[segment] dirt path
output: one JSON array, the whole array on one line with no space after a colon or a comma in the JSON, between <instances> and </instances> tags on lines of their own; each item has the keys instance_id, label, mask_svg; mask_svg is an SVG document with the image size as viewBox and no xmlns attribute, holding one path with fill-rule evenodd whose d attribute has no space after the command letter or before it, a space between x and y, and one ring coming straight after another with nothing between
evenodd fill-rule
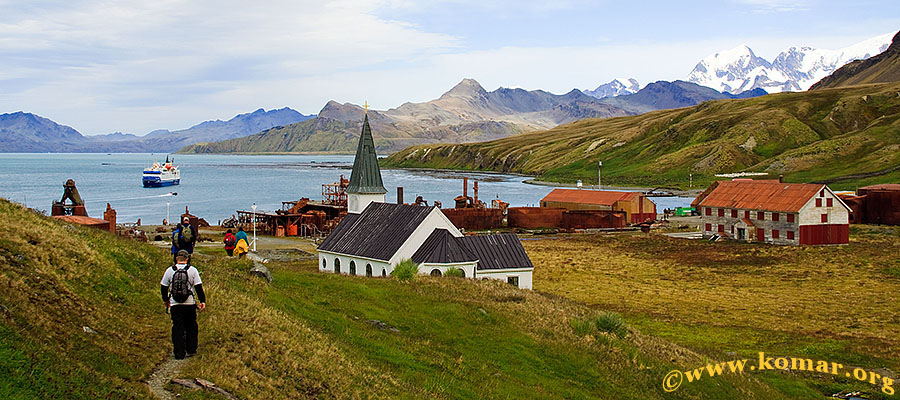
<instances>
[{"instance_id":1,"label":"dirt path","mask_svg":"<svg viewBox=\"0 0 900 400\"><path fill-rule=\"evenodd\" d=\"M156 398L163 400L172 400L176 397L170 392L165 389L165 385L174 377L179 373L181 368L184 364L186 360L175 360L174 358L170 358L158 367L151 375L150 380L147 382L150 389Z\"/></svg>"}]
</instances>

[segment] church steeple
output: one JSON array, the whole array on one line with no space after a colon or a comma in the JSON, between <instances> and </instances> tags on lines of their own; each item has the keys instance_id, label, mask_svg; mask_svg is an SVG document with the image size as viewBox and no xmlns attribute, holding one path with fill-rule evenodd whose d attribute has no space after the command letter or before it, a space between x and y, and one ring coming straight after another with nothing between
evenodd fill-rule
<instances>
[{"instance_id":1,"label":"church steeple","mask_svg":"<svg viewBox=\"0 0 900 400\"><path fill-rule=\"evenodd\" d=\"M384 202L386 190L383 185L374 144L374 141L366 112L349 184L347 189L348 197L348 213L360 213L372 201Z\"/></svg>"}]
</instances>

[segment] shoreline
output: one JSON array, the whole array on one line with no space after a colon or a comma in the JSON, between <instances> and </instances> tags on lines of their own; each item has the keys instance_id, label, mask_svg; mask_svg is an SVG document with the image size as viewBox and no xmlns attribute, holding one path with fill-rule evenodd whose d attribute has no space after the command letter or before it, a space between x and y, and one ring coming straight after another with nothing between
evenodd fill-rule
<instances>
[{"instance_id":1,"label":"shoreline","mask_svg":"<svg viewBox=\"0 0 900 400\"><path fill-rule=\"evenodd\" d=\"M669 193L677 197L695 197L704 191L704 189L693 189L687 190L675 189L671 189L659 187L655 188L630 186L625 186L603 185L601 189L606 190L637 191L646 192L656 189L660 189L665 193ZM563 183L543 181L536 179L529 179L522 182L527 184L543 186L560 187L569 187L574 188L578 185L570 183ZM583 185L584 189L596 190L596 185Z\"/></svg>"}]
</instances>

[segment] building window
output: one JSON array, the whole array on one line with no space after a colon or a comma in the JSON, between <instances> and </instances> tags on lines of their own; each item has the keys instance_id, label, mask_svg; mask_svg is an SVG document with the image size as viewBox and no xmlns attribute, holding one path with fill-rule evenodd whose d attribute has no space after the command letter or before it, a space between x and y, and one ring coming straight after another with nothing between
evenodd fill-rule
<instances>
[{"instance_id":1,"label":"building window","mask_svg":"<svg viewBox=\"0 0 900 400\"><path fill-rule=\"evenodd\" d=\"M738 214L738 211L736 209L732 209L734 210L731 210L731 217L733 218L737 218Z\"/></svg>"},{"instance_id":2,"label":"building window","mask_svg":"<svg viewBox=\"0 0 900 400\"><path fill-rule=\"evenodd\" d=\"M744 218L749 219L751 218L750 215L751 214L749 210L746 210L744 214Z\"/></svg>"},{"instance_id":3,"label":"building window","mask_svg":"<svg viewBox=\"0 0 900 400\"><path fill-rule=\"evenodd\" d=\"M779 239L780 234L779 230L772 230L772 238L775 239Z\"/></svg>"},{"instance_id":4,"label":"building window","mask_svg":"<svg viewBox=\"0 0 900 400\"><path fill-rule=\"evenodd\" d=\"M327 269L327 261L324 257L322 260L322 269Z\"/></svg>"},{"instance_id":5,"label":"building window","mask_svg":"<svg viewBox=\"0 0 900 400\"><path fill-rule=\"evenodd\" d=\"M462 277L464 278L466 277L465 270L466 269L460 268L460 272Z\"/></svg>"},{"instance_id":6,"label":"building window","mask_svg":"<svg viewBox=\"0 0 900 400\"><path fill-rule=\"evenodd\" d=\"M712 231L711 224L707 223L706 225L705 223L705 231Z\"/></svg>"},{"instance_id":7,"label":"building window","mask_svg":"<svg viewBox=\"0 0 900 400\"><path fill-rule=\"evenodd\" d=\"M820 192L820 197L824 197L825 195L825 191L823 188Z\"/></svg>"},{"instance_id":8,"label":"building window","mask_svg":"<svg viewBox=\"0 0 900 400\"><path fill-rule=\"evenodd\" d=\"M334 272L336 273L340 273L340 260L337 258L335 258L334 267Z\"/></svg>"},{"instance_id":9,"label":"building window","mask_svg":"<svg viewBox=\"0 0 900 400\"><path fill-rule=\"evenodd\" d=\"M510 276L507 278L507 282L512 285L518 287L519 287L519 277L517 276Z\"/></svg>"},{"instance_id":10,"label":"building window","mask_svg":"<svg viewBox=\"0 0 900 400\"><path fill-rule=\"evenodd\" d=\"M720 233L724 233L725 229L725 225L719 224L718 227L718 232Z\"/></svg>"},{"instance_id":11,"label":"building window","mask_svg":"<svg viewBox=\"0 0 900 400\"><path fill-rule=\"evenodd\" d=\"M794 238L794 232L792 231L787 231L786 233L788 241L789 240L793 240Z\"/></svg>"},{"instance_id":12,"label":"building window","mask_svg":"<svg viewBox=\"0 0 900 400\"><path fill-rule=\"evenodd\" d=\"M442 276L442 274L440 270L435 268L430 273L431 276L438 276L436 277Z\"/></svg>"},{"instance_id":13,"label":"building window","mask_svg":"<svg viewBox=\"0 0 900 400\"><path fill-rule=\"evenodd\" d=\"M734 234L735 230L735 228L733 224L730 228L731 235L732 234Z\"/></svg>"},{"instance_id":14,"label":"building window","mask_svg":"<svg viewBox=\"0 0 900 400\"><path fill-rule=\"evenodd\" d=\"M725 209L721 208L719 209L718 210L718 216L720 217L724 217L725 213Z\"/></svg>"},{"instance_id":15,"label":"building window","mask_svg":"<svg viewBox=\"0 0 900 400\"><path fill-rule=\"evenodd\" d=\"M765 220L765 212L759 211L757 214L757 219L760 220Z\"/></svg>"},{"instance_id":16,"label":"building window","mask_svg":"<svg viewBox=\"0 0 900 400\"><path fill-rule=\"evenodd\" d=\"M351 260L349 267L350 267L349 271L350 275L356 275L356 268L355 261L353 261Z\"/></svg>"},{"instance_id":17,"label":"building window","mask_svg":"<svg viewBox=\"0 0 900 400\"><path fill-rule=\"evenodd\" d=\"M757 228L757 236L756 238L758 242L764 242L765 240L765 230L761 228Z\"/></svg>"},{"instance_id":18,"label":"building window","mask_svg":"<svg viewBox=\"0 0 900 400\"><path fill-rule=\"evenodd\" d=\"M833 207L833 198L827 198L826 201L826 206L829 207Z\"/></svg>"},{"instance_id":19,"label":"building window","mask_svg":"<svg viewBox=\"0 0 900 400\"><path fill-rule=\"evenodd\" d=\"M778 213L772 213L772 221L779 221L780 217L780 214Z\"/></svg>"},{"instance_id":20,"label":"building window","mask_svg":"<svg viewBox=\"0 0 900 400\"><path fill-rule=\"evenodd\" d=\"M367 277L371 277L373 273L372 267L371 264L367 263L366 266L366 275Z\"/></svg>"},{"instance_id":21,"label":"building window","mask_svg":"<svg viewBox=\"0 0 900 400\"><path fill-rule=\"evenodd\" d=\"M711 216L712 209L708 207L707 207L705 211L707 216Z\"/></svg>"},{"instance_id":22,"label":"building window","mask_svg":"<svg viewBox=\"0 0 900 400\"><path fill-rule=\"evenodd\" d=\"M382 273L382 277L386 277L387 276L386 269L387 268L383 268Z\"/></svg>"},{"instance_id":23,"label":"building window","mask_svg":"<svg viewBox=\"0 0 900 400\"><path fill-rule=\"evenodd\" d=\"M828 221L828 214L821 214L821 222L823 223L827 223Z\"/></svg>"},{"instance_id":24,"label":"building window","mask_svg":"<svg viewBox=\"0 0 900 400\"><path fill-rule=\"evenodd\" d=\"M815 205L817 207L821 207L822 205L822 203L821 198L816 198Z\"/></svg>"},{"instance_id":25,"label":"building window","mask_svg":"<svg viewBox=\"0 0 900 400\"><path fill-rule=\"evenodd\" d=\"M794 215L795 214L787 214L787 222L792 223L793 223L795 218Z\"/></svg>"}]
</instances>

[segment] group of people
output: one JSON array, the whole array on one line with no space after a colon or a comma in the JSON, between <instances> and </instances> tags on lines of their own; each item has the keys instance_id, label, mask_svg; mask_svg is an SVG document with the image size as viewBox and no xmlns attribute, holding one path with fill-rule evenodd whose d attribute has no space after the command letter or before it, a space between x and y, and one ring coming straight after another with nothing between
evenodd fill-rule
<instances>
[{"instance_id":1,"label":"group of people","mask_svg":"<svg viewBox=\"0 0 900 400\"><path fill-rule=\"evenodd\" d=\"M175 360L193 356L198 350L198 335L197 312L202 312L206 307L206 299L199 271L190 262L192 253L198 237L197 229L191 224L189 216L184 216L181 223L176 226L172 233L172 242L171 251L174 263L166 269L160 283L160 294L172 321L171 333ZM225 250L229 256L237 255L240 259L249 252L249 239L241 226L236 234L229 228L224 237Z\"/></svg>"},{"instance_id":2,"label":"group of people","mask_svg":"<svg viewBox=\"0 0 900 400\"><path fill-rule=\"evenodd\" d=\"M249 252L249 240L247 235L243 228L239 226L237 234L234 234L230 228L225 232L224 240L225 249L229 257L230 256L237 255L238 258L241 258Z\"/></svg>"}]
</instances>

